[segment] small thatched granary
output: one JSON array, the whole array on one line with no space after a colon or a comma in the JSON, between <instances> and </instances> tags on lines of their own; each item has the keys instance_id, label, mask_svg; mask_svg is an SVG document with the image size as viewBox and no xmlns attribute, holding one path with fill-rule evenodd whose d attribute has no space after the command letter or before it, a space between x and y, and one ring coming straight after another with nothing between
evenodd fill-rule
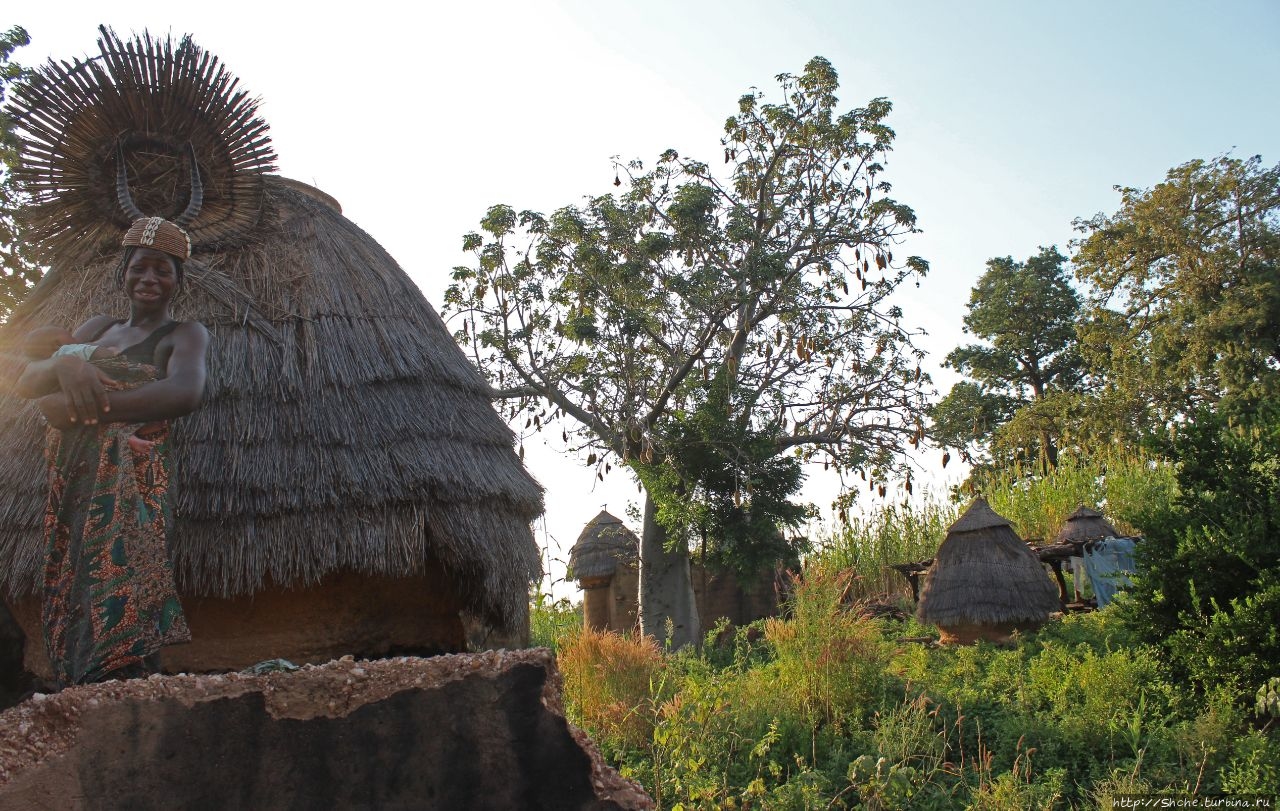
<instances>
[{"instance_id":1,"label":"small thatched granary","mask_svg":"<svg viewBox=\"0 0 1280 811\"><path fill-rule=\"evenodd\" d=\"M595 630L630 631L637 627L639 612L639 538L616 517L603 511L585 526L570 554L569 566L570 574L584 591L584 623ZM722 618L738 626L778 614L779 596L773 571L762 573L754 579L744 578L732 571L713 571L698 562L691 565L691 580L698 614L704 629L710 629Z\"/></svg>"},{"instance_id":2,"label":"small thatched granary","mask_svg":"<svg viewBox=\"0 0 1280 811\"><path fill-rule=\"evenodd\" d=\"M1084 586L1088 578L1082 554L1085 543L1119 535L1115 527L1107 521L1101 513L1081 504L1065 521L1053 540L1054 544L1070 544L1073 552L1068 559L1072 570L1072 585L1074 598L1078 604L1082 604L1085 596ZM1059 566L1055 571L1061 571ZM1065 584L1062 587L1065 594Z\"/></svg>"},{"instance_id":3,"label":"small thatched granary","mask_svg":"<svg viewBox=\"0 0 1280 811\"><path fill-rule=\"evenodd\" d=\"M275 157L255 104L213 57L188 41L122 40L103 28L98 57L49 65L12 93L25 151L21 178L34 196L29 225L47 252L52 269L0 332L4 381L15 378L14 344L31 326L51 324L73 328L95 313L128 314L112 278L127 217L115 207L114 180L121 160L140 208L166 216L185 208L192 155L204 185L205 208L190 227L194 248L174 317L204 322L212 337L203 407L174 425L175 513L170 549L194 642L161 652L166 670L241 667L272 657L318 662L338 655L461 650L464 641L460 610L526 635L528 585L541 569L529 522L542 512L542 491L514 454L512 433L490 406L490 389L411 280L375 240L342 215L336 201L308 186L269 174ZM39 604L43 557L44 425L35 408L10 392L0 389L0 590L27 634L27 666L41 671Z\"/></svg>"},{"instance_id":4,"label":"small thatched granary","mask_svg":"<svg viewBox=\"0 0 1280 811\"><path fill-rule=\"evenodd\" d=\"M944 644L967 644L977 640L1005 641L1013 631L1035 629L1060 607L1057 591L1038 558L1017 534L1008 520L995 513L983 498L978 497L950 528L936 555L921 593L917 609L917 619L939 626Z\"/></svg>"},{"instance_id":5,"label":"small thatched granary","mask_svg":"<svg viewBox=\"0 0 1280 811\"><path fill-rule=\"evenodd\" d=\"M1055 543L1071 545L1073 552L1070 561L1072 567L1074 595L1078 601L1083 600L1083 584L1087 582L1092 586L1094 603L1099 607L1105 607L1115 595L1116 590L1131 583L1127 573L1133 570L1133 541L1125 538L1101 513L1082 504L1066 520L1054 539Z\"/></svg>"},{"instance_id":6,"label":"small thatched granary","mask_svg":"<svg viewBox=\"0 0 1280 811\"><path fill-rule=\"evenodd\" d=\"M1111 537L1119 537L1120 533L1101 513L1082 504L1065 520L1062 527L1053 539L1053 543L1074 542L1084 542Z\"/></svg>"},{"instance_id":7,"label":"small thatched granary","mask_svg":"<svg viewBox=\"0 0 1280 811\"><path fill-rule=\"evenodd\" d=\"M593 630L630 631L637 625L638 566L638 538L621 520L603 509L583 529L569 555L569 572L584 591L584 624Z\"/></svg>"}]
</instances>

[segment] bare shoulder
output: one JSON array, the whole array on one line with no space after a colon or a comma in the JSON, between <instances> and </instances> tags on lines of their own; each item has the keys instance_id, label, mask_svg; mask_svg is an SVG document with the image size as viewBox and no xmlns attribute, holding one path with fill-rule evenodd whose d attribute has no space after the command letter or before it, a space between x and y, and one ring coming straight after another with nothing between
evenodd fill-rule
<instances>
[{"instance_id":1,"label":"bare shoulder","mask_svg":"<svg viewBox=\"0 0 1280 811\"><path fill-rule=\"evenodd\" d=\"M184 321L178 323L171 334L175 342L190 346L203 348L209 343L209 334L207 329L202 323L195 321Z\"/></svg>"},{"instance_id":2,"label":"bare shoulder","mask_svg":"<svg viewBox=\"0 0 1280 811\"><path fill-rule=\"evenodd\" d=\"M107 315L95 315L76 328L73 334L75 339L82 342L94 340L100 335L112 324L120 320Z\"/></svg>"}]
</instances>

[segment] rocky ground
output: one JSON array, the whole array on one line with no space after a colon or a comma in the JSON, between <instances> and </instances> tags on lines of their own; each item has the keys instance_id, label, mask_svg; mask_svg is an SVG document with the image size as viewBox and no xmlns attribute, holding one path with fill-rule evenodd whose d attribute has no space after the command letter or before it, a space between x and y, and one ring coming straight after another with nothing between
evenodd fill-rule
<instances>
[{"instance_id":1,"label":"rocky ground","mask_svg":"<svg viewBox=\"0 0 1280 811\"><path fill-rule=\"evenodd\" d=\"M152 773L159 791L176 779L200 798L223 781L255 786L263 799L296 797L318 789L315 781L337 781L324 791L343 807L445 808L471 790L460 784L480 766L503 770L470 801L472 807L553 807L560 790L568 803L578 768L590 799L574 794L571 807L635 809L653 807L643 790L608 767L585 734L564 722L558 671L549 650L537 649L433 657L358 661L349 658L287 672L163 676L69 688L51 696L39 694L0 714L0 808L17 799L41 807L108 808L148 801L149 794L137 782ZM181 795L156 798L155 807L180 807ZM101 773L110 769L124 770L115 777ZM391 803L390 793L410 801Z\"/></svg>"}]
</instances>

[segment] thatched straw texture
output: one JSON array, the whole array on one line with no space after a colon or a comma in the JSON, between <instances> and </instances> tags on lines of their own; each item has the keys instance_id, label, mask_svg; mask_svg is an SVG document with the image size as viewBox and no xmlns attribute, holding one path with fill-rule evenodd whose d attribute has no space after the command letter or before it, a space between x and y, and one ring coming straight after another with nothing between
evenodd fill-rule
<instances>
[{"instance_id":1,"label":"thatched straw texture","mask_svg":"<svg viewBox=\"0 0 1280 811\"><path fill-rule=\"evenodd\" d=\"M1008 521L994 512L983 498L977 498L949 530L937 553L918 604L917 615L920 620L941 626L971 624L1038 623L1060 608L1058 592L1038 559L1018 536Z\"/></svg>"},{"instance_id":2,"label":"thatched straw texture","mask_svg":"<svg viewBox=\"0 0 1280 811\"><path fill-rule=\"evenodd\" d=\"M173 315L205 323L212 336L203 408L174 424L176 517L171 547L180 587L187 594L248 595L269 586L312 586L328 573L347 570L400 577L442 569L470 610L497 626L517 626L527 617L527 585L541 570L530 523L542 510L542 491L513 452L513 434L490 406L491 389L452 339L446 326L405 273L378 243L302 184L263 174L260 218L238 240L216 229L212 243L198 243ZM44 554L41 522L45 495L43 422L32 405L15 397L6 385L0 392L0 590L14 598L38 591ZM98 312L127 318L127 304L112 278L119 251L95 251L54 266L0 333L0 381L16 378L15 343L36 325L76 326ZM145 191L139 197L160 210L181 210L186 190L179 182L167 206ZM229 188L251 189L253 182L222 178ZM176 49L158 48L149 58L159 59ZM177 71L149 65L161 78ZM113 154L111 144L84 154ZM109 174L95 176L110 194ZM265 149L259 132L252 148Z\"/></svg>"},{"instance_id":3,"label":"thatched straw texture","mask_svg":"<svg viewBox=\"0 0 1280 811\"><path fill-rule=\"evenodd\" d=\"M638 557L639 538L623 524L622 520L603 510L586 525L570 552L569 567L571 577L578 581L611 576L619 565L634 562Z\"/></svg>"},{"instance_id":4,"label":"thatched straw texture","mask_svg":"<svg viewBox=\"0 0 1280 811\"><path fill-rule=\"evenodd\" d=\"M1101 513L1082 505L1068 517L1054 539L1054 543L1069 542L1080 542L1111 537L1118 537L1120 534L1113 525L1109 523Z\"/></svg>"},{"instance_id":5,"label":"thatched straw texture","mask_svg":"<svg viewBox=\"0 0 1280 811\"><path fill-rule=\"evenodd\" d=\"M195 243L206 246L243 242L255 235L264 213L264 173L273 169L275 158L264 121L257 114L257 100L238 88L237 81L216 58L187 39L140 37L124 41L103 25L98 42L99 55L88 59L49 63L12 89L12 111L22 137L22 158L13 175L31 199L23 214L30 234L47 253L50 263L84 261L103 245L116 245L131 219L117 203L114 184L117 148L123 153L133 197L146 215L171 217L185 209L191 191L187 148L197 157L204 188L202 212L188 228Z\"/></svg>"}]
</instances>

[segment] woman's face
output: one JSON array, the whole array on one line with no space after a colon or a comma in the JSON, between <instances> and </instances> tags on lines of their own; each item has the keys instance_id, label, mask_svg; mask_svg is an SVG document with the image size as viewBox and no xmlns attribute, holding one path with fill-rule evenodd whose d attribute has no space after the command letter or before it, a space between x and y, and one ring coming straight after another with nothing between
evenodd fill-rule
<instances>
[{"instance_id":1,"label":"woman's face","mask_svg":"<svg viewBox=\"0 0 1280 811\"><path fill-rule=\"evenodd\" d=\"M125 268L124 279L124 289L131 302L135 305L146 307L158 307L167 305L173 295L178 283L175 260L167 254L148 247L139 247L134 252Z\"/></svg>"}]
</instances>

